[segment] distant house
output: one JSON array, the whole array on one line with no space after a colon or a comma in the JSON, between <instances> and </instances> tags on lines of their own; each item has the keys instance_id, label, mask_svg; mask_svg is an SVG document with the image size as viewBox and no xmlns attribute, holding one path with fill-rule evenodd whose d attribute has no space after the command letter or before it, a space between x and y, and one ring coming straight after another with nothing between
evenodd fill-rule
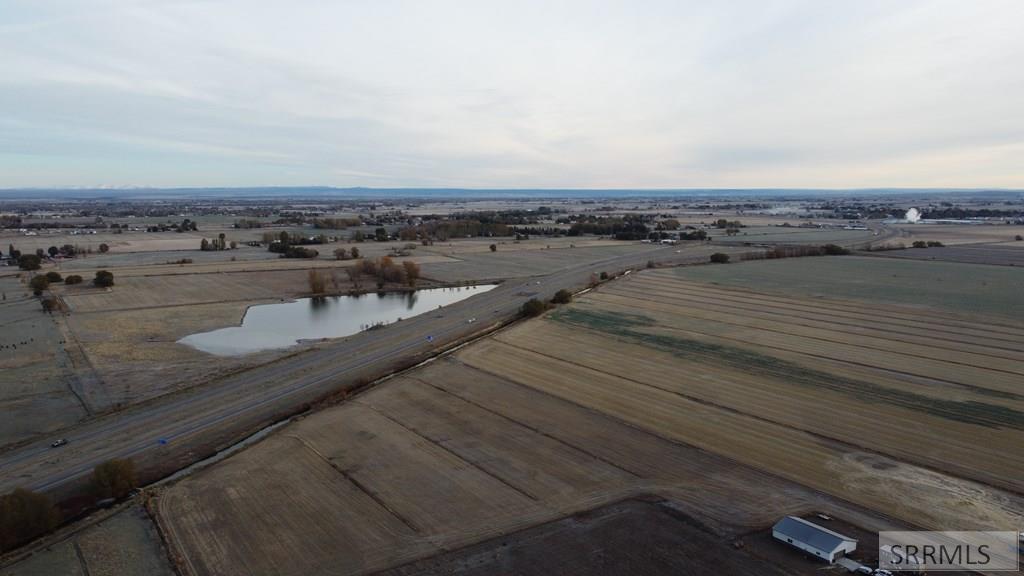
<instances>
[{"instance_id":1,"label":"distant house","mask_svg":"<svg viewBox=\"0 0 1024 576\"><path fill-rule=\"evenodd\" d=\"M774 538L822 559L832 563L838 558L853 552L856 548L857 541L813 523L794 516L787 516L773 526L772 533Z\"/></svg>"}]
</instances>

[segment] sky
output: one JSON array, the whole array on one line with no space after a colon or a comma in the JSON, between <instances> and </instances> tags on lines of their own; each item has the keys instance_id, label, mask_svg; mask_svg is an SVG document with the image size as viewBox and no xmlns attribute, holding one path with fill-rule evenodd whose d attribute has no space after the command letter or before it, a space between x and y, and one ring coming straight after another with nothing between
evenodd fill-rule
<instances>
[{"instance_id":1,"label":"sky","mask_svg":"<svg viewBox=\"0 0 1024 576\"><path fill-rule=\"evenodd\" d=\"M1024 0L623 0L460 0L0 0L0 187L340 186L514 188L915 187L1024 188Z\"/></svg>"}]
</instances>

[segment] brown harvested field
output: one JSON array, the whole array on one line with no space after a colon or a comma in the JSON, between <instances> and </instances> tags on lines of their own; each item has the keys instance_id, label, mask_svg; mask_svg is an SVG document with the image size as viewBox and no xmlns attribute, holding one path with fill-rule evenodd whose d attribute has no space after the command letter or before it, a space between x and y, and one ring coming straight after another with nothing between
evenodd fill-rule
<instances>
[{"instance_id":1,"label":"brown harvested field","mask_svg":"<svg viewBox=\"0 0 1024 576\"><path fill-rule=\"evenodd\" d=\"M161 540L151 520L141 506L135 505L124 509L32 554L0 568L0 576L54 576L58 575L79 576L170 576L174 574Z\"/></svg>"},{"instance_id":2,"label":"brown harvested field","mask_svg":"<svg viewBox=\"0 0 1024 576\"><path fill-rule=\"evenodd\" d=\"M780 479L630 425L553 395L444 359L377 388L348 403L305 418L251 448L162 490L158 503L160 518L176 550L189 560L191 574L312 573L361 574L406 563L631 497L649 494L670 498L677 508L709 525L719 539L765 526L782 513L828 508L876 528L891 525L856 509Z\"/></svg>"},{"instance_id":3,"label":"brown harvested field","mask_svg":"<svg viewBox=\"0 0 1024 576\"><path fill-rule=\"evenodd\" d=\"M613 275L623 270L607 269L603 262L612 257L649 250L651 246L636 242L617 242L610 245L584 245L573 248L552 244L551 248L511 249L499 249L496 253L470 251L454 255L450 261L424 263L423 276L440 281L458 281L518 278L550 274L564 268L588 262L593 263L595 275L603 271ZM677 251L684 256L679 257L679 262L706 263L711 253L718 252L736 254L752 251L750 247L709 245L697 242L678 244Z\"/></svg>"},{"instance_id":4,"label":"brown harvested field","mask_svg":"<svg viewBox=\"0 0 1024 576\"><path fill-rule=\"evenodd\" d=\"M75 394L78 387L74 366L57 317L46 315L20 278L13 274L0 275L0 291L3 295L0 305L0 415L0 447L72 425L88 414Z\"/></svg>"},{"instance_id":5,"label":"brown harvested field","mask_svg":"<svg viewBox=\"0 0 1024 576\"><path fill-rule=\"evenodd\" d=\"M466 576L491 576L497 574L515 574L519 576L580 576L598 574L640 574L653 576L745 574L755 573L771 576L817 573L821 566L792 554L787 559L784 570L743 551L739 552L694 521L663 503L630 500L500 537L483 543L382 572L381 576L408 576L432 574L458 574Z\"/></svg>"},{"instance_id":6,"label":"brown harvested field","mask_svg":"<svg viewBox=\"0 0 1024 576\"><path fill-rule=\"evenodd\" d=\"M94 413L135 403L184 388L201 384L237 368L259 362L267 362L292 351L266 352L257 359L248 357L214 357L178 343L178 339L190 334L239 324L250 302L230 302L182 306L171 308L163 307L91 313L73 313L64 319L73 334L73 345L78 345L84 353L84 365L98 377L82 392L83 399Z\"/></svg>"},{"instance_id":7,"label":"brown harvested field","mask_svg":"<svg viewBox=\"0 0 1024 576\"><path fill-rule=\"evenodd\" d=\"M741 307L744 296L757 299L765 296L692 285L656 271L610 284L544 321L520 326L459 354L465 362L635 423L797 480L802 477L819 488L868 505L877 495L862 499L847 491L834 469L863 461L858 450L955 474L963 478L1021 491L1019 472L1024 466L1016 448L1024 439L1024 402L1020 372L1022 333L1011 327L996 327L998 351L984 355L985 338L971 335L973 354L954 342L936 342L931 350L923 344L904 343L887 332L871 333L871 322L865 318L856 339L847 338L848 326L837 326L834 334L823 328L808 328L782 311L766 323L760 307ZM1018 503L1001 510L998 501L976 502L976 515L967 507L955 511L960 521L980 522L1019 518ZM820 300L802 311L807 316L827 306ZM775 301L801 311L798 304L776 296ZM973 482L964 482L961 490L975 490ZM904 330L913 331L915 320L909 319ZM849 308L837 304L836 310L847 315ZM957 327L967 322L949 319ZM980 323L973 332L984 333Z\"/></svg>"},{"instance_id":8,"label":"brown harvested field","mask_svg":"<svg viewBox=\"0 0 1024 576\"><path fill-rule=\"evenodd\" d=\"M1017 234L1024 235L1024 226L1016 225L927 224L898 224L889 227L899 230L904 239L904 243L908 245L914 240L939 241L949 245L1012 241Z\"/></svg>"},{"instance_id":9,"label":"brown harvested field","mask_svg":"<svg viewBox=\"0 0 1024 576\"><path fill-rule=\"evenodd\" d=\"M527 559L531 534L561 526L557 520L636 497L659 497L706 527L710 538L720 544L762 530L783 514L823 511L869 531L898 527L978 529L1016 527L1024 520L1024 490L1019 473L1024 467L1024 392L1021 388L1024 330L1010 318L983 322L964 314L850 300L808 299L691 282L666 269L640 272L604 285L541 318L521 323L383 384L340 405L301 419L252 447L161 490L158 513L176 552L189 560L188 573L364 574L387 569L416 574L447 568L487 567L512 551L487 541L500 536L522 552L527 572L545 563ZM777 568L782 560L765 543L761 560ZM603 546L598 534L565 546Z\"/></svg>"},{"instance_id":10,"label":"brown harvested field","mask_svg":"<svg viewBox=\"0 0 1024 576\"><path fill-rule=\"evenodd\" d=\"M964 244L920 249L910 248L903 250L892 250L873 252L872 256L903 259L932 260L978 264L987 264L1007 266L1024 266L1024 241L1010 241L1010 242L975 244Z\"/></svg>"},{"instance_id":11,"label":"brown harvested field","mask_svg":"<svg viewBox=\"0 0 1024 576\"><path fill-rule=\"evenodd\" d=\"M173 257L155 262L143 261L139 263L134 262L135 258L119 259L113 263L109 258L93 257L62 264L62 270L66 273L80 274L84 277L91 277L98 269L107 269L113 271L116 277L158 276L242 273L278 272L342 268L356 264L355 260L336 260L328 254L322 253L320 257L311 259L265 258L263 252L258 253L256 257L251 259L239 258L231 260L226 251L220 259L204 259L191 252L175 252ZM421 264L456 261L443 256L422 253L406 258L395 259L400 262L407 259ZM362 250L365 257L378 257L388 254L383 245L372 249ZM179 258L191 258L195 261L190 264L175 264ZM334 249L329 245L323 250Z\"/></svg>"},{"instance_id":12,"label":"brown harvested field","mask_svg":"<svg viewBox=\"0 0 1024 576\"><path fill-rule=\"evenodd\" d=\"M109 290L97 289L90 287L69 287L62 290L63 297L73 313L82 313L190 305L220 302L250 302L300 294L308 292L307 270L274 272L259 272L132 277L116 277L116 286ZM350 285L349 280L341 270L334 274L346 290Z\"/></svg>"}]
</instances>

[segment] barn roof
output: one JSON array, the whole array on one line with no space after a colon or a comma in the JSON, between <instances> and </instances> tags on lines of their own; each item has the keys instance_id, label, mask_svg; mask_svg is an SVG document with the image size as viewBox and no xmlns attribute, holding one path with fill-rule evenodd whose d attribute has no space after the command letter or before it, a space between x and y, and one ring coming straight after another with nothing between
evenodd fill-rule
<instances>
[{"instance_id":1,"label":"barn roof","mask_svg":"<svg viewBox=\"0 0 1024 576\"><path fill-rule=\"evenodd\" d=\"M794 516L787 516L773 526L773 530L778 532L795 541L800 541L817 549L828 552L836 551L844 542L856 542L856 540L827 529L818 525Z\"/></svg>"}]
</instances>

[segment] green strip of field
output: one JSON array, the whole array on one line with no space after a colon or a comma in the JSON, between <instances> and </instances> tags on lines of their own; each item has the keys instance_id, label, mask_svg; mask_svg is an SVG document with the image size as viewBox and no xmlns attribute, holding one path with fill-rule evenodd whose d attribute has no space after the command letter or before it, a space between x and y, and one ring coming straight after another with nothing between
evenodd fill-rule
<instances>
[{"instance_id":1,"label":"green strip of field","mask_svg":"<svg viewBox=\"0 0 1024 576\"><path fill-rule=\"evenodd\" d=\"M1024 320L1024 268L983 265L950 262L892 259L873 257L838 256L796 258L744 262L724 265L675 268L668 272L683 279L763 291L777 292L792 296L844 298L903 305L914 305L963 313L995 315Z\"/></svg>"},{"instance_id":2,"label":"green strip of field","mask_svg":"<svg viewBox=\"0 0 1024 576\"><path fill-rule=\"evenodd\" d=\"M632 342L642 344L671 353L687 360L735 368L748 373L756 374L811 388L828 390L844 394L857 399L897 406L964 423L994 428L1001 427L1024 430L1024 413L1007 407L974 401L950 401L881 386L869 382L838 376L742 348L722 345L662 334L652 334L641 330L657 326L657 321L643 315L617 314L585 309L575 306L562 308L550 315L551 320L584 327ZM977 388L979 393L997 397L1014 397L1008 394Z\"/></svg>"}]
</instances>

